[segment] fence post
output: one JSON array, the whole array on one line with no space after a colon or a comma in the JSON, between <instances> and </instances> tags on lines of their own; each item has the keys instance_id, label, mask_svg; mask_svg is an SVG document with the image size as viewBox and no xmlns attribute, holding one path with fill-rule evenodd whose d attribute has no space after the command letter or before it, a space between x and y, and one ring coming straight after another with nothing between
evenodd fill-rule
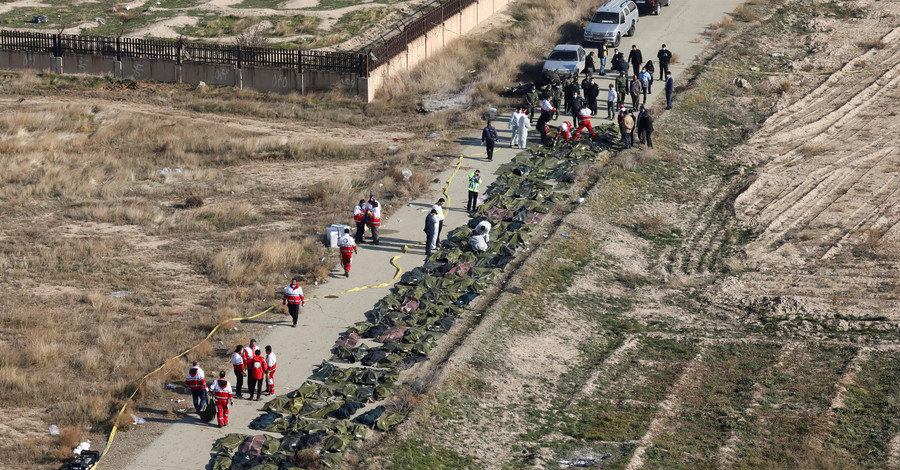
<instances>
[{"instance_id":1,"label":"fence post","mask_svg":"<svg viewBox=\"0 0 900 470\"><path fill-rule=\"evenodd\" d=\"M54 41L54 57L60 57L62 56L61 51L61 41L60 34L55 34L53 35Z\"/></svg>"},{"instance_id":2,"label":"fence post","mask_svg":"<svg viewBox=\"0 0 900 470\"><path fill-rule=\"evenodd\" d=\"M116 61L121 61L121 36L117 36L116 39Z\"/></svg>"},{"instance_id":3,"label":"fence post","mask_svg":"<svg viewBox=\"0 0 900 470\"><path fill-rule=\"evenodd\" d=\"M242 68L242 55L243 49L241 45L237 46L237 67L238 69Z\"/></svg>"}]
</instances>

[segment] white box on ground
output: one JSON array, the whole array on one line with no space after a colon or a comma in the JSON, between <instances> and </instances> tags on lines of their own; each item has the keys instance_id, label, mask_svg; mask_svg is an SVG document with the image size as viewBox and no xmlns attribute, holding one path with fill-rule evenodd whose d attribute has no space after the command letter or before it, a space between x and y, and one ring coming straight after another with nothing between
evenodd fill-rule
<instances>
[{"instance_id":1,"label":"white box on ground","mask_svg":"<svg viewBox=\"0 0 900 470\"><path fill-rule=\"evenodd\" d=\"M338 241L340 237L344 232L344 230L351 228L347 225L343 224L333 224L326 229L326 241L331 248L338 248Z\"/></svg>"}]
</instances>

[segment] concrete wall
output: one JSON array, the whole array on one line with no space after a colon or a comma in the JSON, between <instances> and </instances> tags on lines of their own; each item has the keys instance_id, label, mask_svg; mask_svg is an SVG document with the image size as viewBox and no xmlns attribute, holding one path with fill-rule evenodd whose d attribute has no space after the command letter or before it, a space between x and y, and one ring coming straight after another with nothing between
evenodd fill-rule
<instances>
[{"instance_id":1,"label":"concrete wall","mask_svg":"<svg viewBox=\"0 0 900 470\"><path fill-rule=\"evenodd\" d=\"M388 78L404 71L409 71L422 62L432 57L452 41L474 29L479 23L484 21L496 12L505 8L513 0L480 0L465 8L458 14L448 18L446 22L426 32L424 36L411 40L407 47L406 54L401 54L381 64L370 73L368 88L372 92L364 98L370 101L374 99L374 93L381 89Z\"/></svg>"},{"instance_id":2,"label":"concrete wall","mask_svg":"<svg viewBox=\"0 0 900 470\"><path fill-rule=\"evenodd\" d=\"M0 68L11 70L25 70L27 69L45 72L50 71L53 63L53 55L49 53L28 52L18 51L0 51Z\"/></svg>"},{"instance_id":3,"label":"concrete wall","mask_svg":"<svg viewBox=\"0 0 900 470\"><path fill-rule=\"evenodd\" d=\"M10 51L0 51L0 69L17 70L31 69L46 72L75 74L112 75L118 77L174 83L179 82L196 84L202 81L210 85L233 86L265 92L282 93L296 92L305 93L338 89L367 101L372 101L375 95L389 77L402 71L408 71L434 55L454 40L470 31L497 11L504 9L511 0L479 0L448 19L444 24L434 27L423 36L413 39L407 46L406 53L402 53L377 67L368 78L358 77L356 73L345 73L318 71L305 71L301 74L292 69L246 67L240 70L228 65L198 64L187 62L179 65L172 61L124 57L119 63L113 57L71 54L56 58L49 53Z\"/></svg>"},{"instance_id":4,"label":"concrete wall","mask_svg":"<svg viewBox=\"0 0 900 470\"><path fill-rule=\"evenodd\" d=\"M74 55L66 56L64 61L62 61L62 73L75 74L108 75L114 75L115 71L115 58L110 56L78 55Z\"/></svg>"}]
</instances>

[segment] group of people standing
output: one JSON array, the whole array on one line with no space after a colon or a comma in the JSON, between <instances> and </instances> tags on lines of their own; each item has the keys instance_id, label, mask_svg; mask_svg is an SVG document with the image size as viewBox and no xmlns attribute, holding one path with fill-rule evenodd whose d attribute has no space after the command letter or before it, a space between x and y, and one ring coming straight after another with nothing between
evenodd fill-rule
<instances>
[{"instance_id":1,"label":"group of people standing","mask_svg":"<svg viewBox=\"0 0 900 470\"><path fill-rule=\"evenodd\" d=\"M232 356L232 364L236 379L236 386L234 390L228 381L224 370L220 371L218 378L207 384L204 371L197 360L193 361L192 365L187 374L185 381L187 388L191 391L194 408L199 415L207 405L207 392L212 392L217 414L218 427L227 426L229 419L229 409L233 404L233 397L242 398L243 379L246 373L248 381L249 400L253 400L254 390L256 393L257 401L261 400L262 384L266 383L266 393L270 395L274 394L274 376L277 364L277 359L270 345L265 347L266 356L263 357L260 350L256 348L256 341L252 338L248 346L237 345Z\"/></svg>"}]
</instances>

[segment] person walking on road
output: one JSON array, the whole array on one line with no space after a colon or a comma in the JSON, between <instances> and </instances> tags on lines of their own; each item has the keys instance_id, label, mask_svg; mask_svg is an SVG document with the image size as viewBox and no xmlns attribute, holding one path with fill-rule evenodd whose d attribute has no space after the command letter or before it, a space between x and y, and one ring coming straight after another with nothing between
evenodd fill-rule
<instances>
[{"instance_id":1,"label":"person walking on road","mask_svg":"<svg viewBox=\"0 0 900 470\"><path fill-rule=\"evenodd\" d=\"M672 58L672 53L667 49L665 44L662 44L662 48L658 51L657 56L660 68L660 80L665 80L667 75L669 71L669 65Z\"/></svg>"},{"instance_id":2,"label":"person walking on road","mask_svg":"<svg viewBox=\"0 0 900 470\"><path fill-rule=\"evenodd\" d=\"M619 76L615 79L615 85L618 99L617 104L617 108L623 105L625 101L625 98L628 94L628 81L626 77L624 72L619 72Z\"/></svg>"},{"instance_id":3,"label":"person walking on road","mask_svg":"<svg viewBox=\"0 0 900 470\"><path fill-rule=\"evenodd\" d=\"M355 241L362 244L365 230L365 221L366 207L365 200L361 199L358 204L354 209L354 221L356 225Z\"/></svg>"},{"instance_id":4,"label":"person walking on road","mask_svg":"<svg viewBox=\"0 0 900 470\"><path fill-rule=\"evenodd\" d=\"M648 148L653 148L651 135L653 131L653 121L648 110L646 110L644 106L641 106L638 118L638 133L641 138L642 143L645 142Z\"/></svg>"},{"instance_id":5,"label":"person walking on road","mask_svg":"<svg viewBox=\"0 0 900 470\"><path fill-rule=\"evenodd\" d=\"M498 135L495 127L491 125L491 120L487 118L486 125L483 129L481 140L485 147L486 148L487 160L491 161L492 159L496 141L498 140Z\"/></svg>"},{"instance_id":6,"label":"person walking on road","mask_svg":"<svg viewBox=\"0 0 900 470\"><path fill-rule=\"evenodd\" d=\"M283 305L287 305L289 314L292 318L293 324L293 328L297 326L298 319L301 305L305 305L305 299L302 288L296 278L293 278L289 286L286 287L283 298ZM251 340L251 346L255 349L255 340ZM245 357L245 365L247 361Z\"/></svg>"},{"instance_id":7,"label":"person walking on road","mask_svg":"<svg viewBox=\"0 0 900 470\"><path fill-rule=\"evenodd\" d=\"M224 426L228 425L229 407L233 405L233 392L230 384L225 378L226 372L223 370L219 372L219 376L208 389L212 392L216 407L218 424L220 428Z\"/></svg>"},{"instance_id":8,"label":"person walking on road","mask_svg":"<svg viewBox=\"0 0 900 470\"><path fill-rule=\"evenodd\" d=\"M445 198L439 198L437 202L431 207L436 213L435 217L438 222L438 228L436 236L436 244L439 243L441 233L443 228L445 216L444 211Z\"/></svg>"},{"instance_id":9,"label":"person walking on road","mask_svg":"<svg viewBox=\"0 0 900 470\"><path fill-rule=\"evenodd\" d=\"M468 175L468 199L466 209L468 213L474 213L477 207L478 194L482 180L480 176L480 170L476 170Z\"/></svg>"},{"instance_id":10,"label":"person walking on road","mask_svg":"<svg viewBox=\"0 0 900 470\"><path fill-rule=\"evenodd\" d=\"M380 245L379 236L379 230L381 219L381 208L379 202L372 197L367 208L366 219L366 223L372 233L372 245Z\"/></svg>"},{"instance_id":11,"label":"person walking on road","mask_svg":"<svg viewBox=\"0 0 900 470\"><path fill-rule=\"evenodd\" d=\"M670 72L667 71L666 74L665 88L666 102L667 104L665 109L669 110L672 109L672 97L674 90L674 81Z\"/></svg>"},{"instance_id":12,"label":"person walking on road","mask_svg":"<svg viewBox=\"0 0 900 470\"><path fill-rule=\"evenodd\" d=\"M266 377L267 369L266 360L261 354L260 350L257 349L254 353L254 355L250 362L248 375L249 391L249 400L253 400L254 389L256 391L257 401L261 400L262 385Z\"/></svg>"},{"instance_id":13,"label":"person walking on road","mask_svg":"<svg viewBox=\"0 0 900 470\"><path fill-rule=\"evenodd\" d=\"M633 75L637 76L639 74L640 70L643 65L643 59L641 51L633 44L631 50L628 56L627 62L631 64L634 72Z\"/></svg>"},{"instance_id":14,"label":"person walking on road","mask_svg":"<svg viewBox=\"0 0 900 470\"><path fill-rule=\"evenodd\" d=\"M277 358L270 345L266 345L265 350L266 354L265 358L266 364L266 389L267 395L271 395L275 393L274 382L274 376L277 364Z\"/></svg>"},{"instance_id":15,"label":"person walking on road","mask_svg":"<svg viewBox=\"0 0 900 470\"><path fill-rule=\"evenodd\" d=\"M625 148L627 149L632 148L633 144L633 134L635 123L633 114L633 110L629 110L623 121L625 142Z\"/></svg>"},{"instance_id":16,"label":"person walking on road","mask_svg":"<svg viewBox=\"0 0 900 470\"><path fill-rule=\"evenodd\" d=\"M640 95L642 94L643 88L641 83L637 76L638 75L634 75L632 80L630 84L630 94L632 102L632 109L637 109L639 103Z\"/></svg>"},{"instance_id":17,"label":"person walking on road","mask_svg":"<svg viewBox=\"0 0 900 470\"><path fill-rule=\"evenodd\" d=\"M350 234L349 228L345 228L344 233L338 241L338 246L339 248L342 266L344 270L345 277L349 278L349 272L351 267L352 257L353 254L358 253L357 245L354 239Z\"/></svg>"},{"instance_id":18,"label":"person walking on road","mask_svg":"<svg viewBox=\"0 0 900 470\"><path fill-rule=\"evenodd\" d=\"M579 113L579 126L576 131L573 140L577 140L582 130L586 128L590 133L591 138L595 138L596 136L591 123L591 111L586 104L585 104Z\"/></svg>"},{"instance_id":19,"label":"person walking on road","mask_svg":"<svg viewBox=\"0 0 900 470\"><path fill-rule=\"evenodd\" d=\"M608 115L607 119L612 120L614 116L617 101L618 97L613 84L610 84L609 87L607 101L607 107Z\"/></svg>"},{"instance_id":20,"label":"person walking on road","mask_svg":"<svg viewBox=\"0 0 900 470\"><path fill-rule=\"evenodd\" d=\"M617 120L619 127L621 135L621 141L623 144L626 142L624 120L627 115L627 112L624 104L622 104L619 109L617 116Z\"/></svg>"},{"instance_id":21,"label":"person walking on road","mask_svg":"<svg viewBox=\"0 0 900 470\"><path fill-rule=\"evenodd\" d=\"M436 249L437 243L436 244L438 223L436 216L436 211L432 208L426 218L424 230L426 235L426 247L425 252L426 256L431 255L432 251Z\"/></svg>"},{"instance_id":22,"label":"person walking on road","mask_svg":"<svg viewBox=\"0 0 900 470\"><path fill-rule=\"evenodd\" d=\"M206 396L207 384L205 378L205 374L198 361L194 360L191 367L188 372L185 381L186 387L191 390L192 398L195 411L199 414L206 405L207 401L207 394Z\"/></svg>"},{"instance_id":23,"label":"person walking on road","mask_svg":"<svg viewBox=\"0 0 900 470\"><path fill-rule=\"evenodd\" d=\"M644 67L649 74L649 78L647 86L646 86L648 94L652 94L652 85L654 81L655 68L652 60L648 60Z\"/></svg>"},{"instance_id":24,"label":"person walking on road","mask_svg":"<svg viewBox=\"0 0 900 470\"><path fill-rule=\"evenodd\" d=\"M236 395L238 398L242 398L242 389L245 370L244 365L244 360L242 355L243 347L242 345L237 345L232 356L232 362L233 368L236 378Z\"/></svg>"},{"instance_id":25,"label":"person walking on road","mask_svg":"<svg viewBox=\"0 0 900 470\"><path fill-rule=\"evenodd\" d=\"M595 72L594 51L590 51L585 60L585 67L583 71L587 74L591 74Z\"/></svg>"},{"instance_id":26,"label":"person walking on road","mask_svg":"<svg viewBox=\"0 0 900 470\"><path fill-rule=\"evenodd\" d=\"M558 83L554 83L551 89L551 105L553 109L553 115L552 119L558 119L559 109L563 104L563 93L562 89Z\"/></svg>"}]
</instances>

